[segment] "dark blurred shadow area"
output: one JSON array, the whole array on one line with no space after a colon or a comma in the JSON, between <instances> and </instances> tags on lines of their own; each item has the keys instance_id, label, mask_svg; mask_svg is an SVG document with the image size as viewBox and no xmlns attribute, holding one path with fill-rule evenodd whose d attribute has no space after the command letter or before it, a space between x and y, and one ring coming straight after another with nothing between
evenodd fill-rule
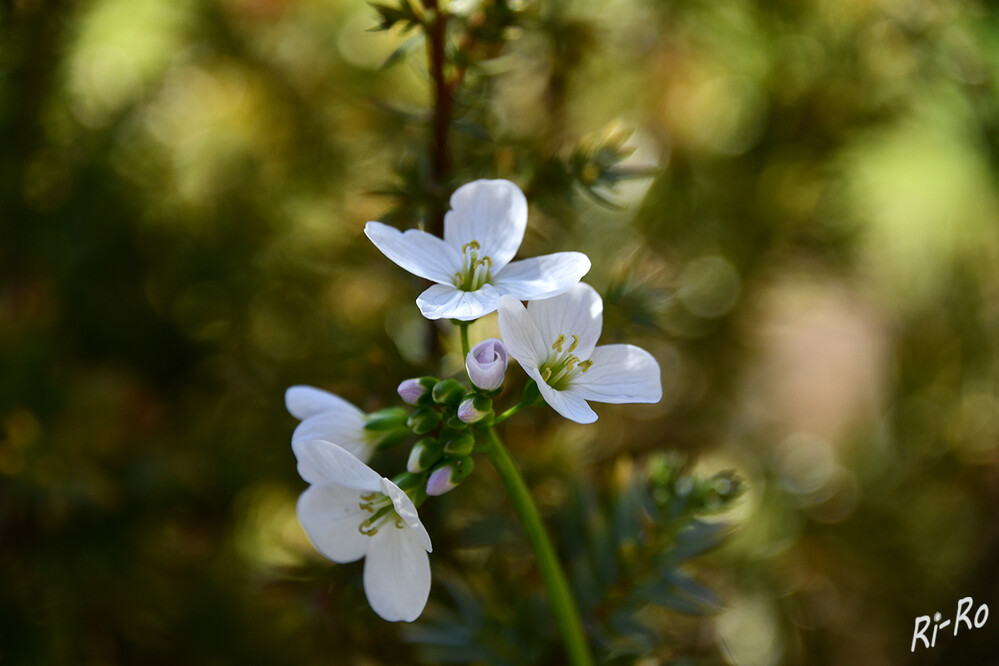
<instances>
[{"instance_id":1,"label":"dark blurred shadow area","mask_svg":"<svg viewBox=\"0 0 999 666\"><path fill-rule=\"evenodd\" d=\"M859 666L998 663L999 619L912 650L915 618L939 611L949 618L965 596L999 613L999 147L999 22L989 3L915 0L452 2L465 19L499 6L521 18L468 80L454 132L455 183L500 176L522 184L533 207L521 257L568 249L589 253L594 266L586 279L605 296L604 341L632 342L652 351L661 364L665 397L657 406L600 406L598 423L584 428L537 409L507 437L550 522L586 498L579 484L605 493L659 452L681 452L699 473L736 469L748 491L723 518L737 525L732 538L693 570L723 601L718 612L693 619L653 608L638 611L653 646L636 662L608 657L607 663ZM425 206L428 83L423 45L397 30L370 33L378 15L362 0L14 0L0 4L0 664L377 664L445 661L367 609L359 564L332 565L315 553L294 517L302 482L296 471L282 393L291 384L322 385L370 411L393 403L399 380L462 367L452 328L427 325L412 302L424 284L386 261L361 233L366 220L388 219L412 228ZM495 475L487 471L427 510L435 578L428 616L480 604L497 624L495 650L475 663L517 663L517 654L547 655L548 627L511 600L517 590L539 587ZM587 176L606 145L634 149L623 165L651 175L605 187ZM485 320L472 335L495 335L495 321ZM390 451L385 467L406 464Z\"/></svg>"}]
</instances>

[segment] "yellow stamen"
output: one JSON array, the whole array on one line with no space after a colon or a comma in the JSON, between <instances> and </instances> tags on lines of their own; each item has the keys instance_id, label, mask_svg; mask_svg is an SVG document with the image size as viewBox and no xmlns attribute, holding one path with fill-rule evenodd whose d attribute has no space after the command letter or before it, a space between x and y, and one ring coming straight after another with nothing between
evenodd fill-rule
<instances>
[{"instance_id":1,"label":"yellow stamen","mask_svg":"<svg viewBox=\"0 0 999 666\"><path fill-rule=\"evenodd\" d=\"M580 343L580 336L576 334L559 334L550 347L555 352L549 356L539 369L543 381L553 388L560 391L569 389L572 382L578 375L587 371L593 364L592 360L583 361L577 356L572 354L578 347ZM566 343L571 336L571 341L567 346Z\"/></svg>"}]
</instances>

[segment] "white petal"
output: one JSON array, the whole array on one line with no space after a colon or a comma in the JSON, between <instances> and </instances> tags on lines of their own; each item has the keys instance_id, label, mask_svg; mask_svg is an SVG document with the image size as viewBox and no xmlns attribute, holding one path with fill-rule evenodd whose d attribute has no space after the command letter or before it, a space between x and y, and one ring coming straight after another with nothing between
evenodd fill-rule
<instances>
[{"instance_id":1,"label":"white petal","mask_svg":"<svg viewBox=\"0 0 999 666\"><path fill-rule=\"evenodd\" d=\"M444 240L453 247L459 248L475 239L481 246L480 255L488 255L492 260L493 271L503 268L515 255L522 241L526 227L528 212L527 201L518 186L508 180L476 180L461 187L452 194L450 202L452 210L446 213L444 221Z\"/></svg>"},{"instance_id":2,"label":"white petal","mask_svg":"<svg viewBox=\"0 0 999 666\"><path fill-rule=\"evenodd\" d=\"M536 369L546 360L550 352L549 344L544 341L536 325L529 315L528 310L513 296L503 296L500 300L498 311L498 324L501 337L511 356L518 361L525 370Z\"/></svg>"},{"instance_id":3,"label":"white petal","mask_svg":"<svg viewBox=\"0 0 999 666\"><path fill-rule=\"evenodd\" d=\"M422 613L427 601L431 584L431 575L428 556L426 551L408 528L396 528L390 523L383 526L374 537L365 560L363 577L365 592L372 609L386 621L413 621Z\"/></svg>"},{"instance_id":4,"label":"white petal","mask_svg":"<svg viewBox=\"0 0 999 666\"><path fill-rule=\"evenodd\" d=\"M373 448L368 437L368 431L364 430L365 419L363 412L351 406L353 411L330 411L306 418L296 428L292 436L292 444L312 440L323 440L335 443L365 463L372 456Z\"/></svg>"},{"instance_id":5,"label":"white petal","mask_svg":"<svg viewBox=\"0 0 999 666\"><path fill-rule=\"evenodd\" d=\"M430 287L420 294L416 302L423 316L429 319L437 319L448 318L466 321L477 319L496 310L499 299L499 294L491 285L486 284L475 291L462 291L449 284L438 284Z\"/></svg>"},{"instance_id":6,"label":"white petal","mask_svg":"<svg viewBox=\"0 0 999 666\"><path fill-rule=\"evenodd\" d=\"M310 386L302 385L296 385L287 389L285 396L286 407L291 414L299 419L305 419L322 412L333 411L339 413L347 413L352 411L360 413L359 409L344 399L330 392Z\"/></svg>"},{"instance_id":7,"label":"white petal","mask_svg":"<svg viewBox=\"0 0 999 666\"><path fill-rule=\"evenodd\" d=\"M385 256L404 269L418 276L440 283L451 283L455 274L462 269L461 257L459 251L439 238L423 231L414 229L401 232L393 227L377 222L368 222L365 227L365 234Z\"/></svg>"},{"instance_id":8,"label":"white petal","mask_svg":"<svg viewBox=\"0 0 999 666\"><path fill-rule=\"evenodd\" d=\"M596 348L590 358L594 363L586 372L579 375L573 380L569 391L585 399L609 403L656 403L662 398L662 389L659 364L650 353L636 346L624 344L614 345L603 345Z\"/></svg>"},{"instance_id":9,"label":"white petal","mask_svg":"<svg viewBox=\"0 0 999 666\"><path fill-rule=\"evenodd\" d=\"M522 301L527 301L544 299L562 294L578 282L589 270L591 266L589 258L584 254L576 252L562 252L516 261L509 264L493 277L492 283L500 293L512 295Z\"/></svg>"},{"instance_id":10,"label":"white petal","mask_svg":"<svg viewBox=\"0 0 999 666\"><path fill-rule=\"evenodd\" d=\"M322 440L306 440L308 441L293 442L292 446L298 460L298 470L303 479L310 483L320 485L339 485L361 491L381 491L381 476L343 448L333 443Z\"/></svg>"},{"instance_id":11,"label":"white petal","mask_svg":"<svg viewBox=\"0 0 999 666\"><path fill-rule=\"evenodd\" d=\"M354 561L364 556L371 542L371 537L360 533L359 527L369 514L360 507L359 491L339 486L322 486L312 485L300 495L297 505L298 519L312 543L321 554L334 562L343 563Z\"/></svg>"},{"instance_id":12,"label":"white petal","mask_svg":"<svg viewBox=\"0 0 999 666\"><path fill-rule=\"evenodd\" d=\"M528 313L535 322L544 340L551 345L559 335L564 335L570 340L566 343L571 344L571 336L576 335L579 339L573 354L584 360L591 354L601 333L603 304L600 296L590 285L580 282L561 295L552 298L529 302Z\"/></svg>"},{"instance_id":13,"label":"white petal","mask_svg":"<svg viewBox=\"0 0 999 666\"><path fill-rule=\"evenodd\" d=\"M564 417L581 424L587 424L595 422L598 417L581 396L570 390L564 391L555 390L546 383L537 379L538 386L544 400L557 412Z\"/></svg>"},{"instance_id":14,"label":"white petal","mask_svg":"<svg viewBox=\"0 0 999 666\"><path fill-rule=\"evenodd\" d=\"M410 498L389 479L381 478L381 492L392 500L395 512L408 526L413 532L415 536L427 552L432 552L432 546L429 535L419 518L416 507Z\"/></svg>"}]
</instances>

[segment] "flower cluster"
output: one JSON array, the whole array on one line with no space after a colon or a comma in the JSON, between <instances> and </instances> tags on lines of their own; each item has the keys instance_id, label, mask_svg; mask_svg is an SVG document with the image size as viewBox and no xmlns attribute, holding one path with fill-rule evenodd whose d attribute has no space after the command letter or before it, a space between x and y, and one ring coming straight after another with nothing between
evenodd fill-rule
<instances>
[{"instance_id":1,"label":"flower cluster","mask_svg":"<svg viewBox=\"0 0 999 666\"><path fill-rule=\"evenodd\" d=\"M596 345L602 329L603 303L595 289L580 281L590 268L589 258L579 252L563 252L514 261L527 227L527 201L518 186L506 180L478 180L460 187L452 196L442 239L420 230L401 232L380 222L368 222L364 233L384 255L409 272L435 282L416 299L421 313L429 319L452 319L467 333L468 322L497 311L501 338L484 340L464 352L467 384L453 378L420 377L402 381L397 394L409 408L393 407L369 415L336 395L308 386L292 386L286 393L287 410L301 421L291 439L300 475L311 486L299 496L298 519L318 551L335 563L364 559L364 588L373 610L387 621L412 621L421 614L429 595L431 540L416 511L426 499L452 491L474 471L474 455L492 427L519 409L542 400L564 417L579 423L593 423L598 417L587 401L611 403L651 403L661 400L660 366L647 351L628 344ZM389 480L365 464L375 451L412 440L406 471ZM492 401L501 395L511 357L530 378L521 401L497 417Z\"/></svg>"}]
</instances>

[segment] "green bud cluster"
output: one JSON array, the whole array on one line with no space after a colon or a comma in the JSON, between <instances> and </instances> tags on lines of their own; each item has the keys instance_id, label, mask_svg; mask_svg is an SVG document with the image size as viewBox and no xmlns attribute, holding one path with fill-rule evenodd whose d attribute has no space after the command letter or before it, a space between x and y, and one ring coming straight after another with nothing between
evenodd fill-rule
<instances>
[{"instance_id":1,"label":"green bud cluster","mask_svg":"<svg viewBox=\"0 0 999 666\"><path fill-rule=\"evenodd\" d=\"M479 432L497 420L492 401L503 389L483 390L472 385L471 390L454 378L441 379L431 376L403 380L398 389L399 397L413 408L393 407L380 410L368 416L365 429L377 437L377 446L380 451L415 436L406 464L406 471L397 477L397 486L404 487L418 505L427 497L447 493L463 481L475 470L473 456ZM518 407L544 403L536 382L529 381L526 386Z\"/></svg>"},{"instance_id":2,"label":"green bud cluster","mask_svg":"<svg viewBox=\"0 0 999 666\"><path fill-rule=\"evenodd\" d=\"M384 433L378 449L386 448L413 436L418 438L411 448L407 459L406 470L399 478L412 487L421 486L422 496L443 494L461 483L474 470L474 461L471 456L475 449L477 424L489 423L494 415L491 397L495 392L487 392L474 389L472 393L460 381L426 376L404 381L399 388L400 397L414 408L410 411L401 407L384 409L369 415L365 428L372 432Z\"/></svg>"}]
</instances>

